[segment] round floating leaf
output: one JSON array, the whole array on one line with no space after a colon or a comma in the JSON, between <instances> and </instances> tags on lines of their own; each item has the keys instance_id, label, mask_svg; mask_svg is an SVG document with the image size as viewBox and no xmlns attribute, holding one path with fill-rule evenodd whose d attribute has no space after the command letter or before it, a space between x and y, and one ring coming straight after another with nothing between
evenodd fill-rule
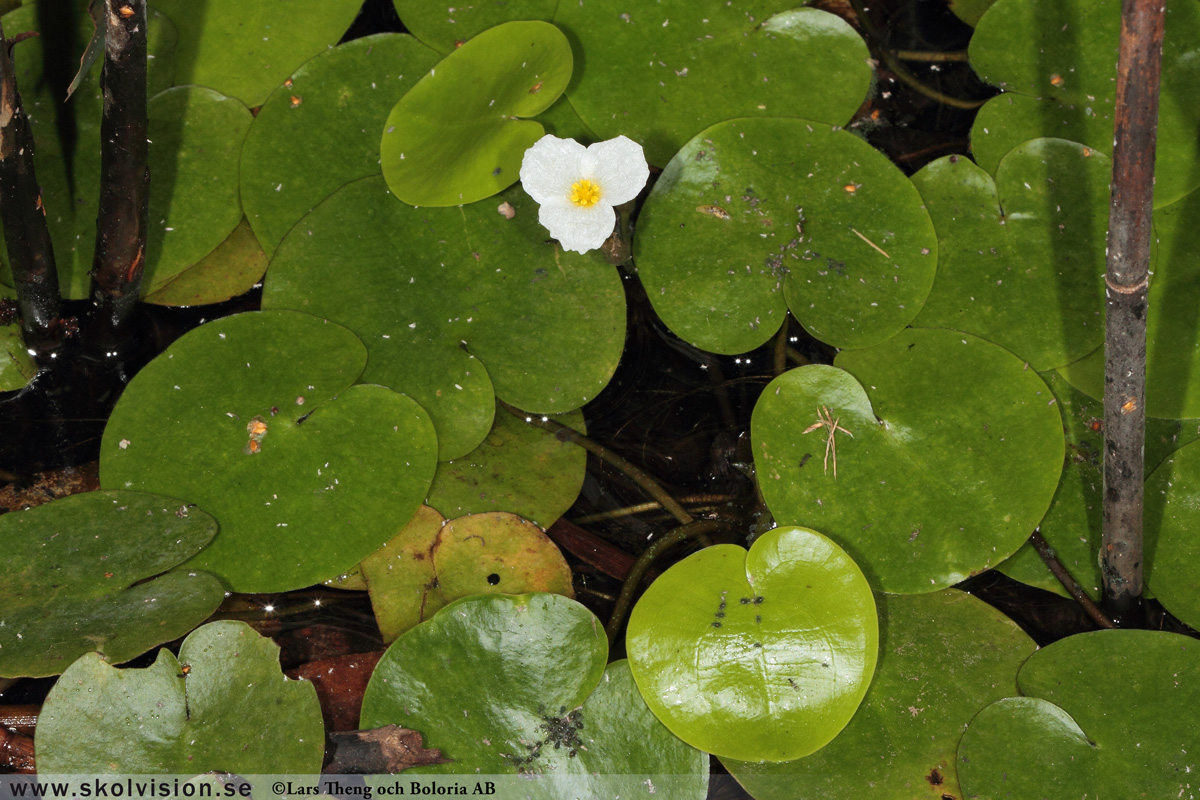
<instances>
[{"instance_id":1,"label":"round floating leaf","mask_svg":"<svg viewBox=\"0 0 1200 800\"><path fill-rule=\"evenodd\" d=\"M406 28L422 42L443 53L449 53L472 37L494 26L513 20L551 20L558 0L523 0L519 3L499 2L487 2L455 7L450 7L421 0L394 0L395 7Z\"/></svg>"},{"instance_id":2,"label":"round floating leaf","mask_svg":"<svg viewBox=\"0 0 1200 800\"><path fill-rule=\"evenodd\" d=\"M250 107L261 105L273 89L287 78L299 65L337 43L355 18L362 4L360 0L290 0L286 3L246 3L239 0L207 0L201 4L194 0L159 0L154 4L171 19L180 33L176 59L175 84L203 85L240 100Z\"/></svg>"},{"instance_id":3,"label":"round floating leaf","mask_svg":"<svg viewBox=\"0 0 1200 800\"><path fill-rule=\"evenodd\" d=\"M282 773L309 774L320 772L324 746L323 723L315 690L310 682L289 680L280 673L279 647L240 621L220 621L203 626L188 636L176 657L162 648L154 664L144 669L115 669L94 653L83 656L68 668L45 700L37 727L36 747L39 774L169 773L187 775L211 771L247 774Z\"/></svg>"},{"instance_id":4,"label":"round floating leaf","mask_svg":"<svg viewBox=\"0 0 1200 800\"><path fill-rule=\"evenodd\" d=\"M371 359L363 378L408 394L428 410L437 429L441 459L459 459L481 444L491 428L496 396L518 407L537 413L563 413L580 407L604 388L619 360L625 332L624 296L618 273L597 252L586 256L561 252L537 222L536 204L516 187L495 200L510 204L516 216L509 220L490 202L455 208L414 208L395 201L380 178L369 178L345 186L304 219L281 244L272 264L263 299L264 308L292 308L317 314L351 327L366 342ZM337 271L337 280L330 281L330 268L354 252L354 269Z\"/></svg>"},{"instance_id":5,"label":"round floating leaf","mask_svg":"<svg viewBox=\"0 0 1200 800\"><path fill-rule=\"evenodd\" d=\"M775 334L789 309L815 337L839 347L866 347L895 335L917 315L933 283L937 260L935 230L914 186L893 164L856 136L819 124L796 120L771 119L722 122L696 136L670 161L641 212L635 246L639 275L658 314L674 332L703 349L738 354L755 348Z\"/></svg>"},{"instance_id":6,"label":"round floating leaf","mask_svg":"<svg viewBox=\"0 0 1200 800\"><path fill-rule=\"evenodd\" d=\"M188 86L171 89L156 96L148 102L150 148L149 167L154 183L150 198L148 238L143 293L154 293L214 250L231 235L243 217L238 194L238 168L242 142L254 118L242 102L201 87Z\"/></svg>"},{"instance_id":7,"label":"round floating leaf","mask_svg":"<svg viewBox=\"0 0 1200 800\"><path fill-rule=\"evenodd\" d=\"M170 306L198 305L221 302L249 291L262 277L268 265L268 259L244 216L229 237L205 257L156 288L142 298L145 302Z\"/></svg>"},{"instance_id":8,"label":"round floating leaf","mask_svg":"<svg viewBox=\"0 0 1200 800\"><path fill-rule=\"evenodd\" d=\"M958 753L959 775L965 797L1187 797L1193 781L1188 774L1200 743L1200 734L1190 711L1200 703L1200 644L1195 639L1160 631L1110 630L1074 635L1035 652L1018 673L1018 684L1023 695L995 702L979 713L963 736Z\"/></svg>"},{"instance_id":9,"label":"round floating leaf","mask_svg":"<svg viewBox=\"0 0 1200 800\"><path fill-rule=\"evenodd\" d=\"M1061 421L1050 390L1034 371L1006 350L973 336L952 331L912 329L879 346L839 354L834 367L813 364L780 375L763 391L752 419L756 469L764 499L780 524L802 524L823 531L851 553L878 590L903 593L929 592L952 585L1007 558L1021 546L1048 508L1062 469L1064 449Z\"/></svg>"},{"instance_id":10,"label":"round floating leaf","mask_svg":"<svg viewBox=\"0 0 1200 800\"><path fill-rule=\"evenodd\" d=\"M1200 191L1195 191L1177 202L1154 211L1154 225L1158 248L1148 295L1150 312L1147 318L1146 383L1145 409L1148 416L1169 419L1200 418L1200 224ZM1061 373L1076 387L1094 398L1102 399L1104 382L1104 354L1101 348L1090 355L1061 369Z\"/></svg>"},{"instance_id":11,"label":"round floating leaf","mask_svg":"<svg viewBox=\"0 0 1200 800\"><path fill-rule=\"evenodd\" d=\"M1049 135L1081 142L1104 153L1111 153L1114 123L1114 101L1121 12L1121 0L1001 0L980 19L970 44L970 63L984 79L1007 90L983 106L975 120L971 137L972 152L981 166L992 173L1003 156L1023 141ZM1195 57L1195 42L1200 39L1200 8L1193 2L1168 4L1163 48L1156 162L1155 205L1166 205L1200 186L1200 172L1193 167L1200 155L1196 132L1200 125L1200 106L1195 101L1195 87L1200 80L1200 64Z\"/></svg>"},{"instance_id":12,"label":"round floating leaf","mask_svg":"<svg viewBox=\"0 0 1200 800\"><path fill-rule=\"evenodd\" d=\"M568 510L578 496L585 477L586 453L577 443L564 441L554 434L501 409L496 415L491 432L475 450L458 459L440 462L426 502L449 517L492 511L509 511L546 528ZM558 421L580 431L585 431L583 415L577 411L557 417Z\"/></svg>"},{"instance_id":13,"label":"round floating leaf","mask_svg":"<svg viewBox=\"0 0 1200 800\"><path fill-rule=\"evenodd\" d=\"M417 623L429 618L447 603L468 595L495 593L513 594L540 591L574 597L571 572L560 551L538 527L510 513L473 514L446 522L434 509L423 506L401 533L362 562L361 569L371 595L372 605L385 641L391 641Z\"/></svg>"},{"instance_id":14,"label":"round floating leaf","mask_svg":"<svg viewBox=\"0 0 1200 800\"><path fill-rule=\"evenodd\" d=\"M643 144L649 162L662 166L690 139L714 123L738 117L799 117L843 126L863 102L871 77L866 44L840 17L812 8L798 8L789 0L759 0L731 3L720 0L661 0L651 6L610 3L560 3L553 20L565 30L587 60L567 91L572 104L589 127L605 139L623 134Z\"/></svg>"},{"instance_id":15,"label":"round floating leaf","mask_svg":"<svg viewBox=\"0 0 1200 800\"><path fill-rule=\"evenodd\" d=\"M61 291L68 300L87 297L94 248L100 179L100 128L103 99L99 83L100 69L90 71L67 105L43 72L43 45L41 36L28 39L16 50L15 69L25 111L35 136L36 172L52 240ZM156 10L147 10L147 83L150 96L169 87L176 40L175 27ZM5 31L37 31L39 27L35 5L27 5L4 16ZM94 26L85 13L80 13L75 52L83 53ZM169 208L166 184L160 186L156 175L153 208ZM6 253L0 247L0 256L4 261L0 279L11 285ZM159 218L151 215L151 235L157 238ZM73 130L71 137L61 138L60 124Z\"/></svg>"},{"instance_id":16,"label":"round floating leaf","mask_svg":"<svg viewBox=\"0 0 1200 800\"><path fill-rule=\"evenodd\" d=\"M252 227L266 251L272 254L289 229L315 206L347 182L380 172L379 137L390 109L438 60L437 54L411 37L403 34L382 34L359 39L326 51L306 63L271 94L258 113L245 140L241 161L241 198Z\"/></svg>"},{"instance_id":17,"label":"round floating leaf","mask_svg":"<svg viewBox=\"0 0 1200 800\"><path fill-rule=\"evenodd\" d=\"M452 762L413 771L442 773L537 774L543 778L528 785L534 796L628 796L643 776L686 779L693 791L670 796L704 797L707 783L707 757L676 739L654 718L636 692L621 661L605 669L607 643L601 623L580 604L555 594L472 596L449 605L431 619L402 635L380 659L364 696L360 724L364 729L393 724L423 732L426 746L437 748Z\"/></svg>"},{"instance_id":18,"label":"round floating leaf","mask_svg":"<svg viewBox=\"0 0 1200 800\"><path fill-rule=\"evenodd\" d=\"M710 546L670 568L649 587L630 615L626 644L633 673L643 697L658 718L682 740L718 756L757 761L781 761L805 756L827 744L844 728L862 699L876 667L878 628L875 604L865 578L848 555L828 538L807 529L787 527L771 530L758 539L748 552L735 544Z\"/></svg>"},{"instance_id":19,"label":"round floating leaf","mask_svg":"<svg viewBox=\"0 0 1200 800\"><path fill-rule=\"evenodd\" d=\"M366 363L366 348L348 329L306 314L276 311L248 313L213 321L182 336L131 381L109 419L101 447L101 482L104 487L156 491L193 499L217 518L221 531L211 545L187 564L214 572L235 592L284 591L319 582L350 568L392 536L398 523L412 516L428 489L435 466L436 439L426 413L410 399L377 385L350 386Z\"/></svg>"},{"instance_id":20,"label":"round floating leaf","mask_svg":"<svg viewBox=\"0 0 1200 800\"><path fill-rule=\"evenodd\" d=\"M1057 139L1036 139L1016 147L1000 162L996 179L965 158L949 156L929 164L913 177L938 231L939 263L933 288L916 322L919 326L967 331L1007 348L1039 370L1064 365L1089 353L1103 342L1105 249L1111 165L1108 158L1091 148Z\"/></svg>"},{"instance_id":21,"label":"round floating leaf","mask_svg":"<svg viewBox=\"0 0 1200 800\"><path fill-rule=\"evenodd\" d=\"M97 650L112 664L126 661L161 643L182 635L204 620L221 602L225 593L217 579L206 573L171 569L203 548L217 532L211 516L172 498L135 492L113 491L75 494L24 512L0 515L0 548L5 554L0 573L0 677L57 675L82 654Z\"/></svg>"},{"instance_id":22,"label":"round floating leaf","mask_svg":"<svg viewBox=\"0 0 1200 800\"><path fill-rule=\"evenodd\" d=\"M726 767L757 800L847 800L863 796L864 765L869 765L870 797L881 799L909 800L914 797L963 797L958 785L955 754L962 731L983 705L1015 693L1017 670L1035 649L1035 644L1008 618L976 598L954 589L923 595L876 595L880 610L880 655L873 681L853 719L832 743L804 759L779 763L752 763L722 759Z\"/></svg>"},{"instance_id":23,"label":"round floating leaf","mask_svg":"<svg viewBox=\"0 0 1200 800\"><path fill-rule=\"evenodd\" d=\"M1145 580L1155 595L1170 612L1192 627L1200 627L1200 578L1195 570L1200 554L1200 546L1195 533L1196 508L1200 505L1200 445L1193 443L1179 449L1150 475L1145 485Z\"/></svg>"},{"instance_id":24,"label":"round floating leaf","mask_svg":"<svg viewBox=\"0 0 1200 800\"><path fill-rule=\"evenodd\" d=\"M418 206L453 206L488 198L516 182L524 152L544 134L542 124L524 119L545 111L563 93L572 72L572 52L566 38L558 28L541 21L509 22L481 33L446 57L395 105L387 119L381 144L382 170L389 186L399 200Z\"/></svg>"}]
</instances>

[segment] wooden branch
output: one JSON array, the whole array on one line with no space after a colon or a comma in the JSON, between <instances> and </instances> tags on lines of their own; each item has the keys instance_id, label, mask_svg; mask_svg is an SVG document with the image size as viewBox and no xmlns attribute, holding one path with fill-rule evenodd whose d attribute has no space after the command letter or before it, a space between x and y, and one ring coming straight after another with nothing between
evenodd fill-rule
<instances>
[{"instance_id":1,"label":"wooden branch","mask_svg":"<svg viewBox=\"0 0 1200 800\"><path fill-rule=\"evenodd\" d=\"M1146 333L1147 296L1161 56L1165 9L1162 0L1124 0L1117 76L1112 186L1107 250L1104 492L1103 511L1102 570L1104 601L1108 615L1119 625L1141 624L1144 449Z\"/></svg>"}]
</instances>

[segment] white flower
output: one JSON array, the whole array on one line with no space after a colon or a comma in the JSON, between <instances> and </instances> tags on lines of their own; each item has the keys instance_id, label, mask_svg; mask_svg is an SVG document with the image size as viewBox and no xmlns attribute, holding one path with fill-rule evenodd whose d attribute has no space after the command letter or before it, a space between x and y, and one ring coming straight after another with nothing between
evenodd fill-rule
<instances>
[{"instance_id":1,"label":"white flower","mask_svg":"<svg viewBox=\"0 0 1200 800\"><path fill-rule=\"evenodd\" d=\"M623 136L586 147L573 140L546 135L525 152L519 176L526 192L540 204L539 221L561 244L564 249L581 253L600 247L613 232L616 219L614 207L635 198L647 181L649 172L642 146Z\"/></svg>"}]
</instances>

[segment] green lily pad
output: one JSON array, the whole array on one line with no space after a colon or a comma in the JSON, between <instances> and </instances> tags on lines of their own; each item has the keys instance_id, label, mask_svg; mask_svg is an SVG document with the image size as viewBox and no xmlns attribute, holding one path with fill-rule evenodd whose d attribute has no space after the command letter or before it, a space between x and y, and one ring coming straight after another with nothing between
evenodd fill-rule
<instances>
[{"instance_id":1,"label":"green lily pad","mask_svg":"<svg viewBox=\"0 0 1200 800\"><path fill-rule=\"evenodd\" d=\"M180 33L175 68L175 85L198 84L239 99L249 107L261 105L270 93L304 62L337 43L355 18L362 4L360 0L290 0L285 4L244 3L237 0L208 0L200 4L193 0L157 0L156 7L169 17Z\"/></svg>"},{"instance_id":2,"label":"green lily pad","mask_svg":"<svg viewBox=\"0 0 1200 800\"><path fill-rule=\"evenodd\" d=\"M487 0L463 6L451 7L419 0L394 0L395 7L406 28L421 41L442 53L449 53L479 33L505 22L516 20L538 20L549 21L552 17L558 0L523 0L515 3L508 0Z\"/></svg>"},{"instance_id":3,"label":"green lily pad","mask_svg":"<svg viewBox=\"0 0 1200 800\"><path fill-rule=\"evenodd\" d=\"M959 746L959 777L966 797L1187 797L1194 781L1189 777L1200 740L1191 710L1200 703L1200 644L1195 639L1160 631L1110 630L1070 636L1034 653L1020 671L1017 682L1024 697L1013 697L990 704L972 721Z\"/></svg>"},{"instance_id":4,"label":"green lily pad","mask_svg":"<svg viewBox=\"0 0 1200 800\"><path fill-rule=\"evenodd\" d=\"M769 339L782 324L789 309L813 336L838 347L867 347L896 335L916 317L933 283L937 263L935 230L916 188L894 165L863 141L846 132L801 120L766 119L723 122L697 135L667 165L640 214L635 249L639 275L658 314L676 334L702 348L723 353L748 352Z\"/></svg>"},{"instance_id":5,"label":"green lily pad","mask_svg":"<svg viewBox=\"0 0 1200 800\"><path fill-rule=\"evenodd\" d=\"M46 699L38 721L36 747L39 774L165 773L187 775L211 771L247 774L281 773L312 774L320 772L324 746L323 722L315 690L310 682L289 680L280 673L279 647L242 622L220 621L196 629L184 642L177 657L162 648L154 664L144 669L115 669L95 653L83 656L68 668Z\"/></svg>"},{"instance_id":6,"label":"green lily pad","mask_svg":"<svg viewBox=\"0 0 1200 800\"><path fill-rule=\"evenodd\" d=\"M115 491L74 494L27 511L0 516L0 546L5 554L0 570L0 677L59 675L77 656L99 650L110 663L124 662L163 642L179 637L207 618L223 600L223 588L213 576L203 572L172 569L204 547L216 534L216 523L209 515L172 498L135 492Z\"/></svg>"},{"instance_id":7,"label":"green lily pad","mask_svg":"<svg viewBox=\"0 0 1200 800\"><path fill-rule=\"evenodd\" d=\"M100 69L91 71L70 101L70 111L64 110L63 97L55 95L43 72L43 49L40 36L24 41L16 51L16 72L24 106L34 134L36 171L52 239L62 295L69 299L87 298L95 240L100 168L99 138L103 98L99 83ZM148 10L147 48L148 52L147 79L150 96L170 85L177 31L158 11ZM198 201L187 193L203 191L201 187L165 183L157 177L152 199L150 250L154 249L163 224L172 227L174 216L165 223L160 222L176 191L180 192L179 203L194 210ZM39 29L35 6L25 6L4 16L3 24L6 31L35 31ZM80 14L76 52L82 53L93 28L89 16ZM73 126L73 139L60 139L60 114L70 114L66 118ZM6 253L1 253L0 281L12 285ZM165 155L162 148L151 148L152 158ZM219 142L226 134L217 132ZM156 130L163 130L160 119ZM157 104L150 112L154 117Z\"/></svg>"},{"instance_id":8,"label":"green lily pad","mask_svg":"<svg viewBox=\"0 0 1200 800\"><path fill-rule=\"evenodd\" d=\"M1113 140L1115 86L1121 11L1121 0L1001 0L980 20L970 44L970 62L982 78L1007 90L981 107L971 132L971 150L981 167L994 174L1001 157L1023 141L1048 135L1080 142L1109 155ZM1195 87L1200 80L1200 65L1194 56L1195 42L1200 39L1200 8L1193 2L1170 4L1166 11L1156 157L1155 206L1170 204L1200 186L1200 172L1194 168L1200 153L1196 132L1200 125L1200 107L1195 102Z\"/></svg>"},{"instance_id":9,"label":"green lily pad","mask_svg":"<svg viewBox=\"0 0 1200 800\"><path fill-rule=\"evenodd\" d=\"M622 661L605 668L607 644L602 624L583 606L555 594L483 595L461 599L401 636L381 658L364 695L360 723L365 729L392 724L423 732L425 746L438 748L451 763L411 770L418 773L530 774L540 778L527 784L532 797L645 795L645 776L675 778L691 787L666 796L704 798L707 786L707 756L679 741L654 718L638 694Z\"/></svg>"},{"instance_id":10,"label":"green lily pad","mask_svg":"<svg viewBox=\"0 0 1200 800\"><path fill-rule=\"evenodd\" d=\"M547 528L572 506L583 484L586 470L586 451L576 443L563 441L554 434L498 409L492 429L485 440L471 452L458 459L440 462L426 502L448 517L492 511L508 511ZM556 417L557 421L581 432L586 431L582 412L576 411Z\"/></svg>"},{"instance_id":11,"label":"green lily pad","mask_svg":"<svg viewBox=\"0 0 1200 800\"><path fill-rule=\"evenodd\" d=\"M848 800L862 796L869 785L871 798L902 800L918 797L963 797L957 781L956 749L965 726L983 705L1015 693L1017 670L1035 649L1035 643L1001 613L968 594L949 589L926 595L876 595L880 611L880 654L874 678L854 718L836 739L816 753L799 760L779 763L755 763L721 759L727 768L757 800Z\"/></svg>"},{"instance_id":12,"label":"green lily pad","mask_svg":"<svg viewBox=\"0 0 1200 800\"><path fill-rule=\"evenodd\" d=\"M420 206L454 206L488 198L517 182L523 153L544 135L542 124L526 119L547 110L564 91L572 71L572 52L566 38L557 27L541 21L509 22L481 33L446 57L397 103L387 118L381 144L382 171L392 192L403 202Z\"/></svg>"},{"instance_id":13,"label":"green lily pad","mask_svg":"<svg viewBox=\"0 0 1200 800\"><path fill-rule=\"evenodd\" d=\"M380 172L379 142L384 120L397 101L438 62L437 54L408 35L382 34L359 39L326 51L308 61L270 95L255 118L241 153L241 198L252 227L266 252L273 253L289 229L315 206L347 182Z\"/></svg>"},{"instance_id":14,"label":"green lily pad","mask_svg":"<svg viewBox=\"0 0 1200 800\"><path fill-rule=\"evenodd\" d=\"M1157 598L1174 615L1189 625L1200 628L1200 581L1195 566L1200 555L1200 547L1195 534L1195 510L1200 502L1200 446L1194 442L1181 448L1154 470L1146 480L1144 521L1145 525L1144 559L1145 579Z\"/></svg>"},{"instance_id":15,"label":"green lily pad","mask_svg":"<svg viewBox=\"0 0 1200 800\"><path fill-rule=\"evenodd\" d=\"M1039 370L1060 366L1084 357L1103 342L1105 250L1111 165L1108 158L1092 148L1057 139L1036 139L1017 146L1000 162L995 179L964 157L948 156L929 164L913 177L938 231L939 265L933 288L915 323L923 327L955 329L972 333L1007 348Z\"/></svg>"},{"instance_id":16,"label":"green lily pad","mask_svg":"<svg viewBox=\"0 0 1200 800\"><path fill-rule=\"evenodd\" d=\"M1150 312L1147 317L1146 382L1145 409L1147 416L1168 419L1200 418L1200 227L1196 223L1200 209L1200 191L1195 191L1177 202L1154 210L1154 229L1158 246L1148 294ZM1104 382L1104 353L1099 350L1059 370L1074 386L1094 398L1102 399Z\"/></svg>"},{"instance_id":17,"label":"green lily pad","mask_svg":"<svg viewBox=\"0 0 1200 800\"><path fill-rule=\"evenodd\" d=\"M458 208L413 208L394 200L379 177L357 181L338 191L298 224L278 248L264 291L263 308L291 308L317 314L350 327L367 343L370 360L362 379L391 387L416 399L430 414L438 433L440 459L459 459L480 445L491 429L496 397L531 412L559 414L574 410L597 395L611 377L621 354L625 330L624 297L618 274L598 252L585 256L560 251L537 222L537 205L517 187L495 200L509 203L516 215L508 220L491 201ZM354 269L338 271L336 281L329 280L330 268L353 252Z\"/></svg>"},{"instance_id":18,"label":"green lily pad","mask_svg":"<svg viewBox=\"0 0 1200 800\"><path fill-rule=\"evenodd\" d=\"M148 103L150 148L149 165L154 189L150 194L149 221L143 293L149 295L174 280L180 273L205 258L232 234L243 217L238 192L238 168L242 143L253 119L243 103L202 87L187 86L173 88L152 98Z\"/></svg>"},{"instance_id":19,"label":"green lily pad","mask_svg":"<svg viewBox=\"0 0 1200 800\"><path fill-rule=\"evenodd\" d=\"M866 44L852 27L835 15L811 8L796 8L792 0L754 0L732 3L721 0L660 0L651 6L612 2L560 3L554 17L586 60L567 90L572 104L588 126L605 139L623 134L641 143L651 164L663 165L694 136L715 123L739 117L800 117L833 125L845 125L864 100L872 76Z\"/></svg>"},{"instance_id":20,"label":"green lily pad","mask_svg":"<svg viewBox=\"0 0 1200 800\"><path fill-rule=\"evenodd\" d=\"M320 582L352 567L394 534L397 521L410 518L426 494L435 468L436 439L427 415L413 400L376 385L352 385L366 363L366 350L357 336L339 325L302 313L276 311L247 313L212 321L184 335L141 371L127 387L108 421L101 447L101 486L167 493L195 500L218 520L221 533L187 565L215 572L231 590L249 592L285 591Z\"/></svg>"},{"instance_id":21,"label":"green lily pad","mask_svg":"<svg viewBox=\"0 0 1200 800\"><path fill-rule=\"evenodd\" d=\"M502 512L467 515L447 522L430 507L424 506L397 536L362 562L361 570L371 596L373 609L385 642L390 642L409 628L431 617L448 602L474 594L548 592L574 598L572 574L561 552L539 527L515 515Z\"/></svg>"},{"instance_id":22,"label":"green lily pad","mask_svg":"<svg viewBox=\"0 0 1200 800\"><path fill-rule=\"evenodd\" d=\"M249 291L264 275L269 260L244 216L229 237L203 258L144 296L142 301L167 306L186 306L221 302Z\"/></svg>"},{"instance_id":23,"label":"green lily pad","mask_svg":"<svg viewBox=\"0 0 1200 800\"><path fill-rule=\"evenodd\" d=\"M865 577L844 550L817 532L791 526L768 531L747 551L735 545L715 545L690 556L669 569L650 586L631 613L626 640L631 668L643 697L658 718L682 740L718 756L752 761L784 761L808 755L830 742L850 720L866 692L876 665L879 632L875 604Z\"/></svg>"},{"instance_id":24,"label":"green lily pad","mask_svg":"<svg viewBox=\"0 0 1200 800\"><path fill-rule=\"evenodd\" d=\"M1064 452L1061 421L1050 390L1035 372L1006 350L971 335L945 330L910 329L880 346L838 354L834 367L810 364L779 376L764 390L751 419L756 467L764 499L780 524L803 524L824 532L849 551L878 590L901 593L927 592L950 586L1007 558L1021 546L1048 508L1061 474Z\"/></svg>"}]
</instances>

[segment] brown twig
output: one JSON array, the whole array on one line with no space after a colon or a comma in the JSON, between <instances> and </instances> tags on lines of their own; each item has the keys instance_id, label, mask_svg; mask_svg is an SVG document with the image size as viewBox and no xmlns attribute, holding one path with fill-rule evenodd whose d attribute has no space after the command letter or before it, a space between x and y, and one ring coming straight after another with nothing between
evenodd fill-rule
<instances>
[{"instance_id":1,"label":"brown twig","mask_svg":"<svg viewBox=\"0 0 1200 800\"><path fill-rule=\"evenodd\" d=\"M1142 617L1142 591L1145 407L1146 317L1161 58L1165 8L1161 0L1124 0L1116 87L1112 190L1107 244L1104 427L1105 431L1102 559L1103 599L1110 616L1119 625L1140 625Z\"/></svg>"},{"instance_id":2,"label":"brown twig","mask_svg":"<svg viewBox=\"0 0 1200 800\"><path fill-rule=\"evenodd\" d=\"M1029 541L1048 568L1073 598L1094 621L1102 628L1112 629L1116 627L1112 621L1101 611L1069 572L1039 531L1035 531L1031 536Z\"/></svg>"}]
</instances>

